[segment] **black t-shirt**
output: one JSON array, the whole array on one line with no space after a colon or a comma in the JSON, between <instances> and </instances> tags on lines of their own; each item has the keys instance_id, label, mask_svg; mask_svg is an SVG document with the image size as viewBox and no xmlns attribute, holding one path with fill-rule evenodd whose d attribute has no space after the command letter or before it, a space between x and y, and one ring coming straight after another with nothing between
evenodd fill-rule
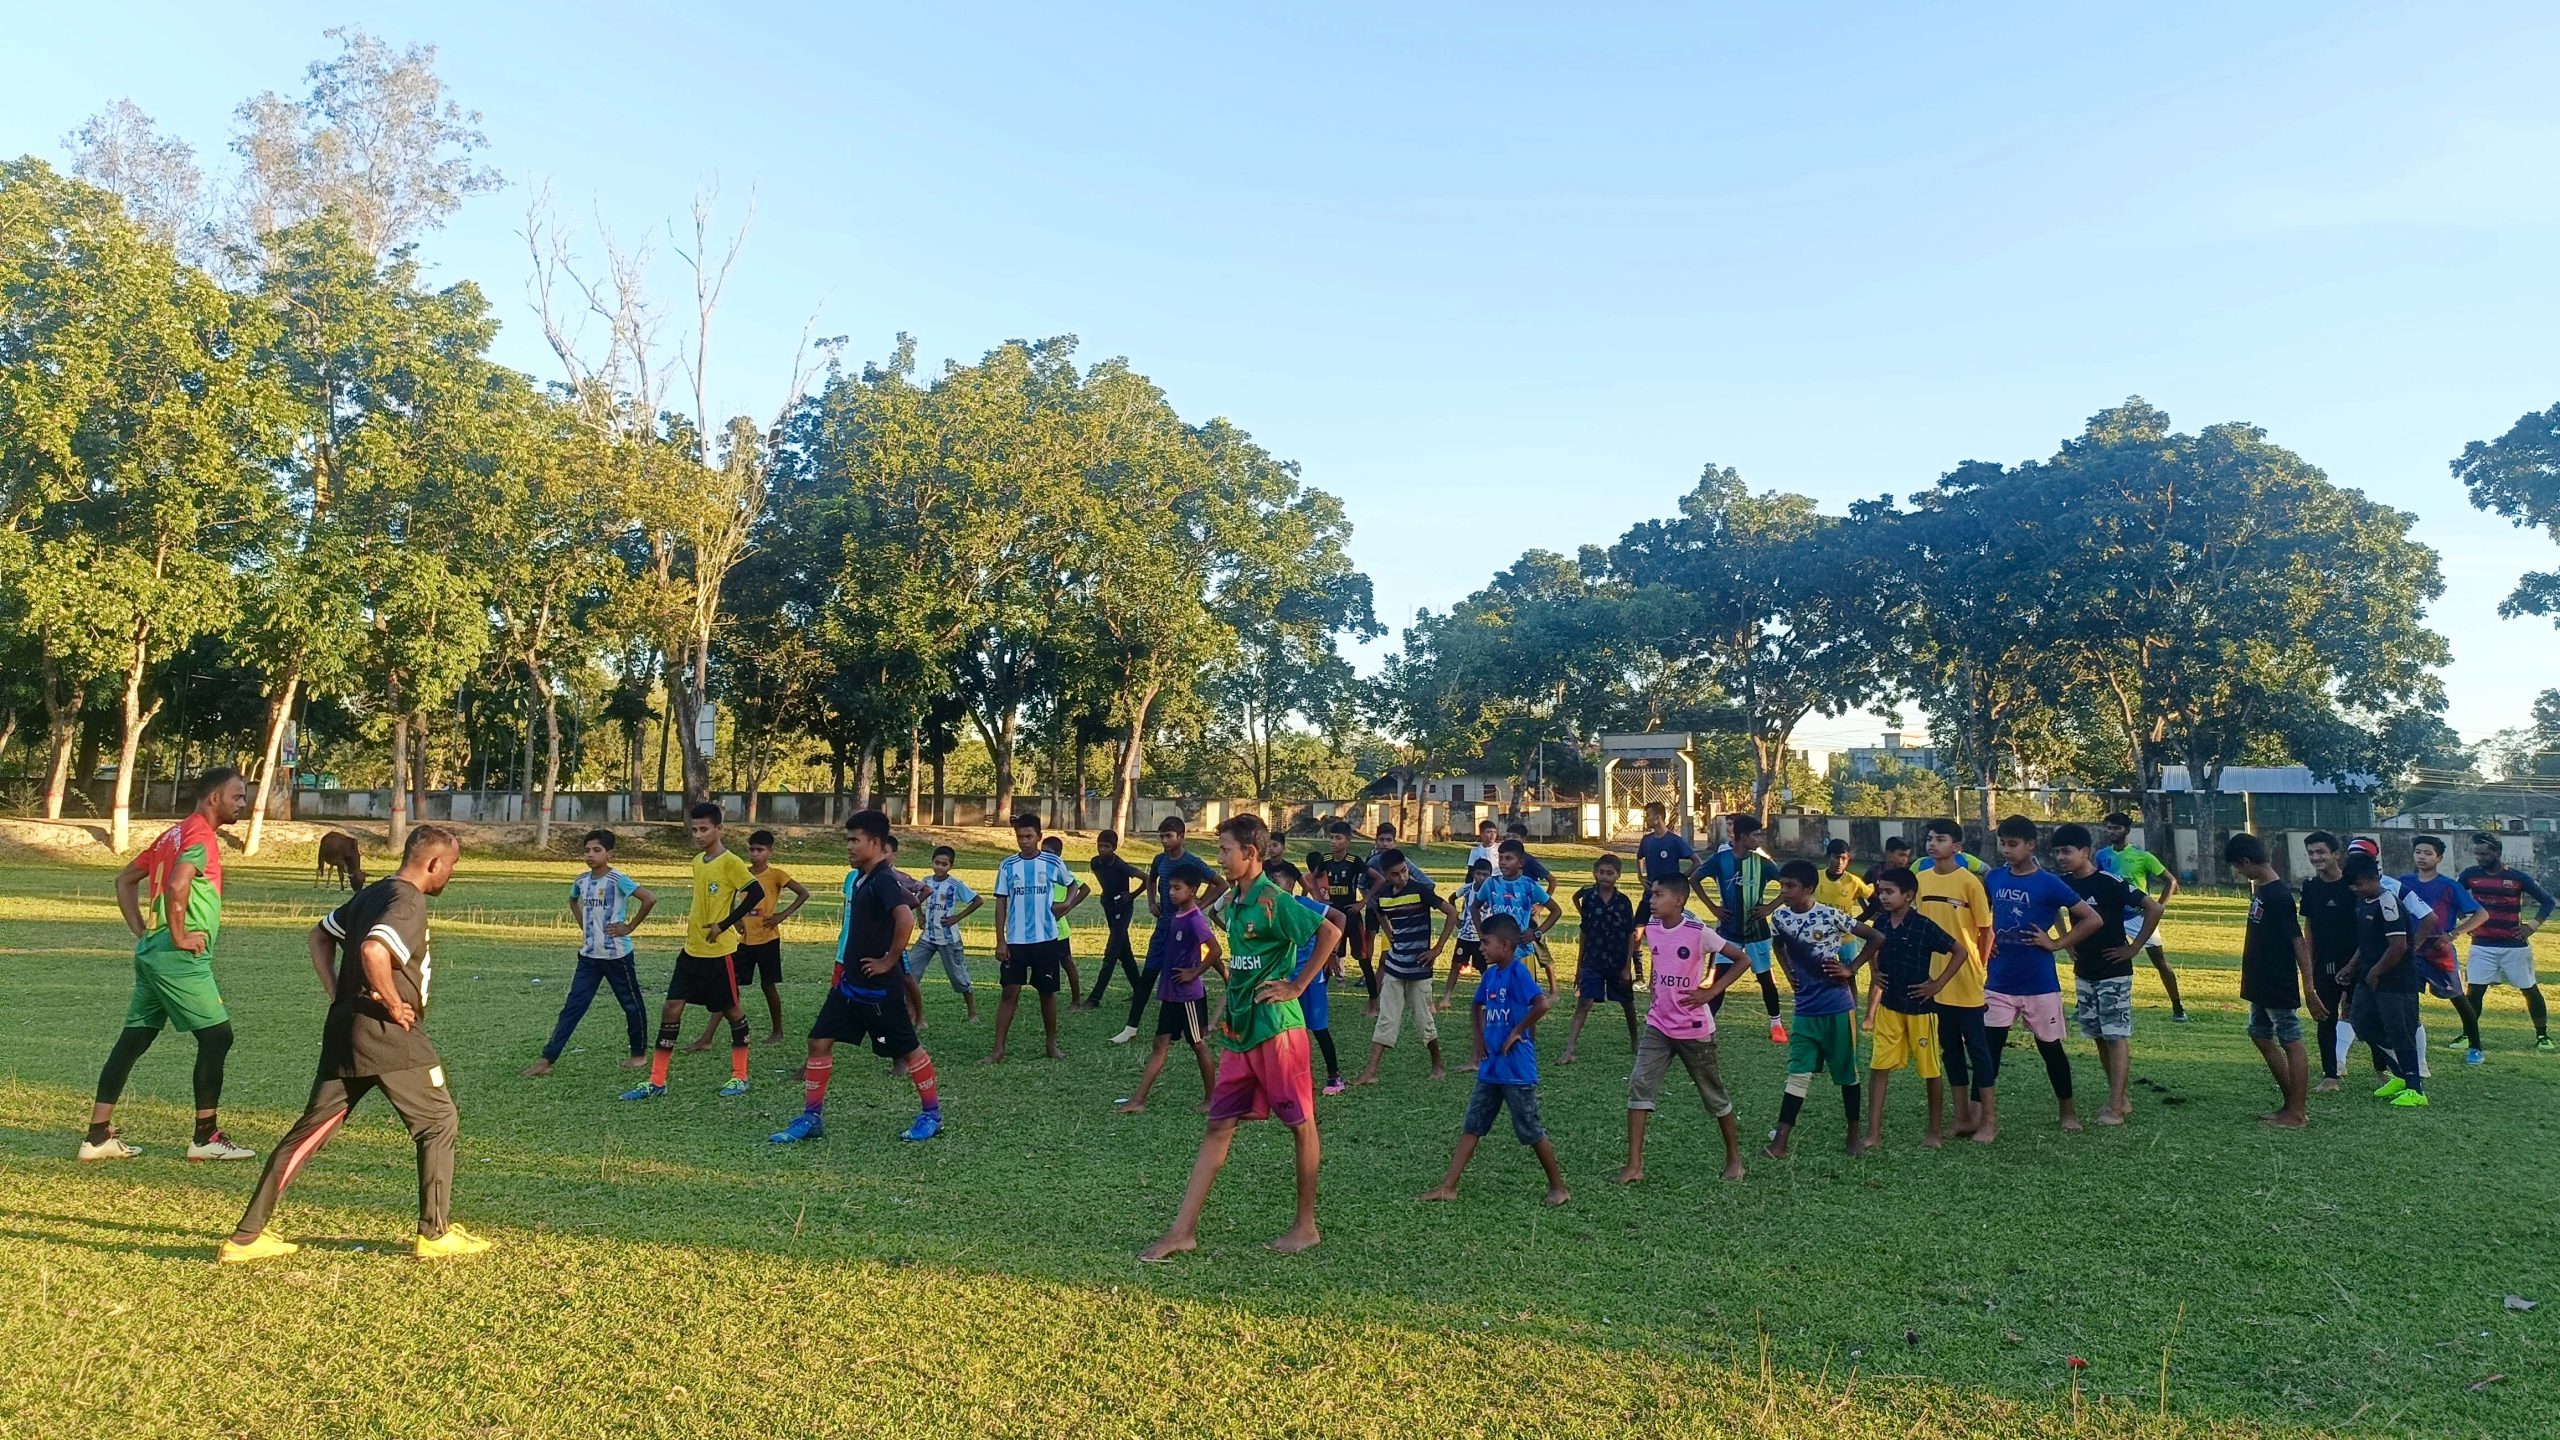
<instances>
[{"instance_id":1,"label":"black t-shirt","mask_svg":"<svg viewBox=\"0 0 2560 1440\"><path fill-rule=\"evenodd\" d=\"M432 968L427 898L413 885L395 875L369 885L321 920L321 928L339 941L336 987L324 1026L321 1070L336 1078L380 1075L438 1065L441 1058L423 1030L431 989ZM393 994L417 1012L415 1029L403 1030L392 1019L384 1000L367 985L361 952L367 940L379 941L393 959Z\"/></svg>"},{"instance_id":2,"label":"black t-shirt","mask_svg":"<svg viewBox=\"0 0 2560 1440\"><path fill-rule=\"evenodd\" d=\"M2124 922L2126 910L2136 905L2136 892L2117 876L2095 868L2086 875L2063 877L2076 893L2093 907L2101 922L2096 932L2072 948L2074 976L2091 981L2127 977L2132 974L2132 956L2119 960L2109 958L2107 952L2125 947L2128 940Z\"/></svg>"},{"instance_id":3,"label":"black t-shirt","mask_svg":"<svg viewBox=\"0 0 2560 1440\"><path fill-rule=\"evenodd\" d=\"M1097 853L1088 864L1098 883L1096 892L1107 921L1124 924L1132 915L1138 894L1145 888L1145 878L1136 868L1115 854Z\"/></svg>"},{"instance_id":4,"label":"black t-shirt","mask_svg":"<svg viewBox=\"0 0 2560 1440\"><path fill-rule=\"evenodd\" d=\"M2326 880L2314 875L2306 878L2300 888L2298 907L2310 937L2316 975L2329 976L2355 956L2359 943L2357 912L2359 902L2347 879Z\"/></svg>"},{"instance_id":5,"label":"black t-shirt","mask_svg":"<svg viewBox=\"0 0 2560 1440\"><path fill-rule=\"evenodd\" d=\"M2248 913L2241 962L2240 994L2245 1001L2269 1008L2298 1008L2303 1004L2294 942L2302 935L2297 900L2285 882L2276 880L2254 889Z\"/></svg>"},{"instance_id":6,"label":"black t-shirt","mask_svg":"<svg viewBox=\"0 0 2560 1440\"><path fill-rule=\"evenodd\" d=\"M1882 985L1881 999L1886 1008L1905 1014L1928 1014L1934 1011L1934 1001L1918 997L1914 992L1932 978L1934 956L1953 952L1957 944L1942 927L1913 909L1906 909L1898 925L1882 914L1871 923L1885 937L1872 962Z\"/></svg>"},{"instance_id":7,"label":"black t-shirt","mask_svg":"<svg viewBox=\"0 0 2560 1440\"><path fill-rule=\"evenodd\" d=\"M876 977L863 968L863 962L893 953L897 910L910 904L906 880L885 860L864 873L848 894L842 957L845 970L839 987L849 999L871 1003L884 1002L893 987L903 988L897 970Z\"/></svg>"},{"instance_id":8,"label":"black t-shirt","mask_svg":"<svg viewBox=\"0 0 2560 1440\"><path fill-rule=\"evenodd\" d=\"M1370 865L1368 857L1347 853L1338 857L1325 853L1315 858L1316 868L1320 870L1326 883L1328 903L1349 913L1356 913Z\"/></svg>"},{"instance_id":9,"label":"black t-shirt","mask_svg":"<svg viewBox=\"0 0 2560 1440\"><path fill-rule=\"evenodd\" d=\"M2358 899L2359 953L2358 982L2382 993L2416 993L2419 988L2418 958L2415 952L2414 927L2400 898L2386 889L2371 900ZM2409 942L2402 959L2385 975L2375 977L2374 968L2384 956L2394 934Z\"/></svg>"},{"instance_id":10,"label":"black t-shirt","mask_svg":"<svg viewBox=\"0 0 2560 1440\"><path fill-rule=\"evenodd\" d=\"M1603 893L1597 885L1581 888L1573 897L1579 925L1579 956L1585 967L1597 963L1602 970L1612 974L1629 963L1636 922L1631 900L1623 890Z\"/></svg>"}]
</instances>

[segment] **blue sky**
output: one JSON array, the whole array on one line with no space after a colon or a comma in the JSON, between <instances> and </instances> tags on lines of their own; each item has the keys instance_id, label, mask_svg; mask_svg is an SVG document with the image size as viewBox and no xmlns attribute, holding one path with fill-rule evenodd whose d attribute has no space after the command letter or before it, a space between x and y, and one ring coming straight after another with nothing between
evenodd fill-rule
<instances>
[{"instance_id":1,"label":"blue sky","mask_svg":"<svg viewBox=\"0 0 2560 1440\"><path fill-rule=\"evenodd\" d=\"M867 357L911 330L931 363L1017 337L1076 332L1089 359L1125 354L1194 419L1227 414L1346 502L1389 626L1460 598L1531 545L1568 551L1668 509L1707 460L1831 501L1920 488L1961 460L2041 457L2094 411L2139 392L2187 427L2246 418L2349 484L2416 513L2449 579L2433 621L2454 640L2450 720L2470 737L2522 721L2534 692L2560 680L2552 627L2494 615L2517 572L2554 562L2552 545L2472 512L2446 469L2458 449L2560 399L2560 86L2560 8L2548 5L1757 6L716 6L451 2L367 21L389 40L433 42L455 96L479 111L510 189L476 199L424 252L438 275L479 279L508 319L507 358L551 374L522 298L528 186L632 233L663 225L707 179L758 216L724 313L715 410L770 411L809 313ZM16 82L0 91L0 146L55 156L60 135L121 94L219 161L235 103L264 88L293 94L341 10L238 4L41 7L11 21ZM1815 748L1865 741L1878 726L1864 715L1807 724Z\"/></svg>"}]
</instances>

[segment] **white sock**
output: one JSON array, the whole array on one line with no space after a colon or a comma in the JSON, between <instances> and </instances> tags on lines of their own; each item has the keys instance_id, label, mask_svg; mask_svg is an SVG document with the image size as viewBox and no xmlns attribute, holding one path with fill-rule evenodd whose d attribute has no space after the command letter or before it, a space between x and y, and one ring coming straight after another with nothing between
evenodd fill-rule
<instances>
[{"instance_id":1,"label":"white sock","mask_svg":"<svg viewBox=\"0 0 2560 1440\"><path fill-rule=\"evenodd\" d=\"M2340 1071L2344 1072L2354 1044L2355 1036L2354 1028L2350 1022L2342 1019L2337 1023L2335 1064Z\"/></svg>"},{"instance_id":2,"label":"white sock","mask_svg":"<svg viewBox=\"0 0 2560 1440\"><path fill-rule=\"evenodd\" d=\"M2426 1027L2420 1024L2415 1030L2416 1060L2417 1074L2422 1081L2431 1075L2428 1063L2428 1039Z\"/></svg>"}]
</instances>

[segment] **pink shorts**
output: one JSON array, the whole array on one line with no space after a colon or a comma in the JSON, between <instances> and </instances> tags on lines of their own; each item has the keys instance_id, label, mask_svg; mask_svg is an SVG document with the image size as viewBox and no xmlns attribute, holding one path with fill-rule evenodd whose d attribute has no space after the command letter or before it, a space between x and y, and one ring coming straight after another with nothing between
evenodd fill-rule
<instances>
[{"instance_id":1,"label":"pink shorts","mask_svg":"<svg viewBox=\"0 0 2560 1440\"><path fill-rule=\"evenodd\" d=\"M1246 1051L1223 1050L1207 1112L1210 1122L1257 1120L1272 1116L1294 1129L1313 1118L1313 1092L1308 1031L1293 1027Z\"/></svg>"},{"instance_id":2,"label":"pink shorts","mask_svg":"<svg viewBox=\"0 0 2560 1440\"><path fill-rule=\"evenodd\" d=\"M2037 1042L2060 1041L2064 1034L2064 1012L2059 992L2036 995L2013 995L1997 992L1986 992L1984 1026L1991 1028L2009 1028L2023 1022Z\"/></svg>"}]
</instances>

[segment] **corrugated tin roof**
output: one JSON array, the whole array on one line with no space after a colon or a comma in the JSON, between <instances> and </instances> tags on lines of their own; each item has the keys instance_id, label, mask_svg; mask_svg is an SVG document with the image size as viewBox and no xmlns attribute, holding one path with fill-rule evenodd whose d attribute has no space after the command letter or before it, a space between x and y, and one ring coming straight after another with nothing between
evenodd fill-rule
<instances>
[{"instance_id":1,"label":"corrugated tin roof","mask_svg":"<svg viewBox=\"0 0 2560 1440\"><path fill-rule=\"evenodd\" d=\"M2324 795L2370 791L2378 786L2380 777L2353 773L2345 777L2350 784L2345 788L2320 779L2305 765L2274 767L2228 766L2220 774L2219 793L2294 794ZM2173 765L2162 768L2162 789L2168 793L2189 793L2194 789L2185 766Z\"/></svg>"}]
</instances>

